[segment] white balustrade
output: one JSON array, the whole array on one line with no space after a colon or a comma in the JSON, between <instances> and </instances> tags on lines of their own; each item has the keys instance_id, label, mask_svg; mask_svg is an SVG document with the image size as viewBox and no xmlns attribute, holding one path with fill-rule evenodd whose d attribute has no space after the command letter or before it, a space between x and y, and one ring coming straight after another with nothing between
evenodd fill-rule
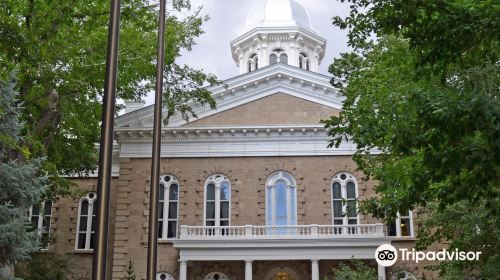
<instances>
[{"instance_id":1,"label":"white balustrade","mask_svg":"<svg viewBox=\"0 0 500 280\"><path fill-rule=\"evenodd\" d=\"M344 225L314 225L269 226L256 226L252 225L238 226L191 226L181 225L179 239L295 239L328 238L334 238L379 237L384 236L384 224L378 224Z\"/></svg>"}]
</instances>

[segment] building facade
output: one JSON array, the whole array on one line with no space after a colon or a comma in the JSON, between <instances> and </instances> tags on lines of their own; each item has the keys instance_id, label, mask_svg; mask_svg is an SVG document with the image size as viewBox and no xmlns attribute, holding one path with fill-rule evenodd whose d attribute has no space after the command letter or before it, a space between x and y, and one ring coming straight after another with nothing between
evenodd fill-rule
<instances>
[{"instance_id":1,"label":"building facade","mask_svg":"<svg viewBox=\"0 0 500 280\"><path fill-rule=\"evenodd\" d=\"M240 74L211 89L212 95L217 102L216 111L193 103L198 118L187 121L180 116L173 116L162 130L158 249L158 279L201 280L223 279L240 280L281 280L324 279L341 262L360 259L377 269L380 279L394 279L396 270L378 266L374 259L375 249L382 244L392 244L397 247L410 247L414 244L416 212L401 213L394 225L385 225L370 216L357 214L357 200L374 196L373 182L364 180L351 158L355 150L355 144L346 142L335 148L327 148L328 137L321 121L339 113L342 108L343 97L330 83L330 77L317 73L324 54L326 41L311 27L307 10L296 0L266 0L257 2L249 12L247 23L248 32L231 41L231 52ZM138 279L145 279L149 209L150 174L152 145L153 107L129 102L125 114L116 119L111 206L110 247L108 273L113 280L123 279L128 260L133 260ZM66 254L72 261L72 279L90 279L96 208L96 177L91 176L84 178L73 178L82 193L76 198L54 201L48 218L51 241L47 249ZM423 273L420 268L399 264L409 280ZM33 211L32 221L46 230L38 212Z\"/></svg>"}]
</instances>

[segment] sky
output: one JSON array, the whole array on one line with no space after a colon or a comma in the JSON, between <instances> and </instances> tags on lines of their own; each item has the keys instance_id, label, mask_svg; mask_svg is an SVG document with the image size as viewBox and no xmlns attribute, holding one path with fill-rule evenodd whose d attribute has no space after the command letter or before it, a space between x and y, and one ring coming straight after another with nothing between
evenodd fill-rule
<instances>
[{"instance_id":1,"label":"sky","mask_svg":"<svg viewBox=\"0 0 500 280\"><path fill-rule=\"evenodd\" d=\"M181 64L186 64L194 68L202 69L207 73L215 74L219 79L224 80L238 75L238 68L232 58L230 47L230 41L247 31L245 27L247 12L255 1L265 1L263 0L190 0L193 8L203 6L201 15L207 15L211 18L201 26L205 33L196 39L197 44L190 52L184 51L177 62ZM311 25L319 34L327 40L325 56L320 67L320 73L328 75L328 68L334 57L338 57L342 53L351 50L347 45L347 32L332 25L332 17L337 15L345 17L349 10L348 4L333 0L298 0L309 12ZM154 94L149 94L146 100L146 106L154 103Z\"/></svg>"}]
</instances>

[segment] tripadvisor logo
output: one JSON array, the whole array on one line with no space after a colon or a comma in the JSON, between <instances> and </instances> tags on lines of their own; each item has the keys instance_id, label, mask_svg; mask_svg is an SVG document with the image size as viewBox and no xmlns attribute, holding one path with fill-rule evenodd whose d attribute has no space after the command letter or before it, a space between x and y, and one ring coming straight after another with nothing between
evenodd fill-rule
<instances>
[{"instance_id":1,"label":"tripadvisor logo","mask_svg":"<svg viewBox=\"0 0 500 280\"><path fill-rule=\"evenodd\" d=\"M471 252L473 251L468 252L460 251L457 249L450 251L443 249L439 251L430 251L426 252L420 251L415 251L415 249L400 248L399 251L393 246L389 244L383 244L378 247L375 252L375 258L378 264L384 267L388 267L394 265L399 258L402 261L411 261L418 263L425 260L430 261L443 261L447 260L464 261L478 261L481 254L481 251Z\"/></svg>"}]
</instances>

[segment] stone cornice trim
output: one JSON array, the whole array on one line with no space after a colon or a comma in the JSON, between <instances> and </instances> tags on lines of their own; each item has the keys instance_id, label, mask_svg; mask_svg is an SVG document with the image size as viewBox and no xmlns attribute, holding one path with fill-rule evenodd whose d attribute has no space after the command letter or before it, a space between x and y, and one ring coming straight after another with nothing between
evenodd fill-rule
<instances>
[{"instance_id":1,"label":"stone cornice trim","mask_svg":"<svg viewBox=\"0 0 500 280\"><path fill-rule=\"evenodd\" d=\"M260 141L265 140L269 141L290 140L325 140L325 146L328 139L325 128L319 125L284 125L282 126L233 126L203 127L186 127L162 128L162 142L184 142L189 141L194 142L207 141L205 142L230 141ZM152 127L143 127L141 128L115 128L115 138L118 143L152 143L153 130Z\"/></svg>"}]
</instances>

